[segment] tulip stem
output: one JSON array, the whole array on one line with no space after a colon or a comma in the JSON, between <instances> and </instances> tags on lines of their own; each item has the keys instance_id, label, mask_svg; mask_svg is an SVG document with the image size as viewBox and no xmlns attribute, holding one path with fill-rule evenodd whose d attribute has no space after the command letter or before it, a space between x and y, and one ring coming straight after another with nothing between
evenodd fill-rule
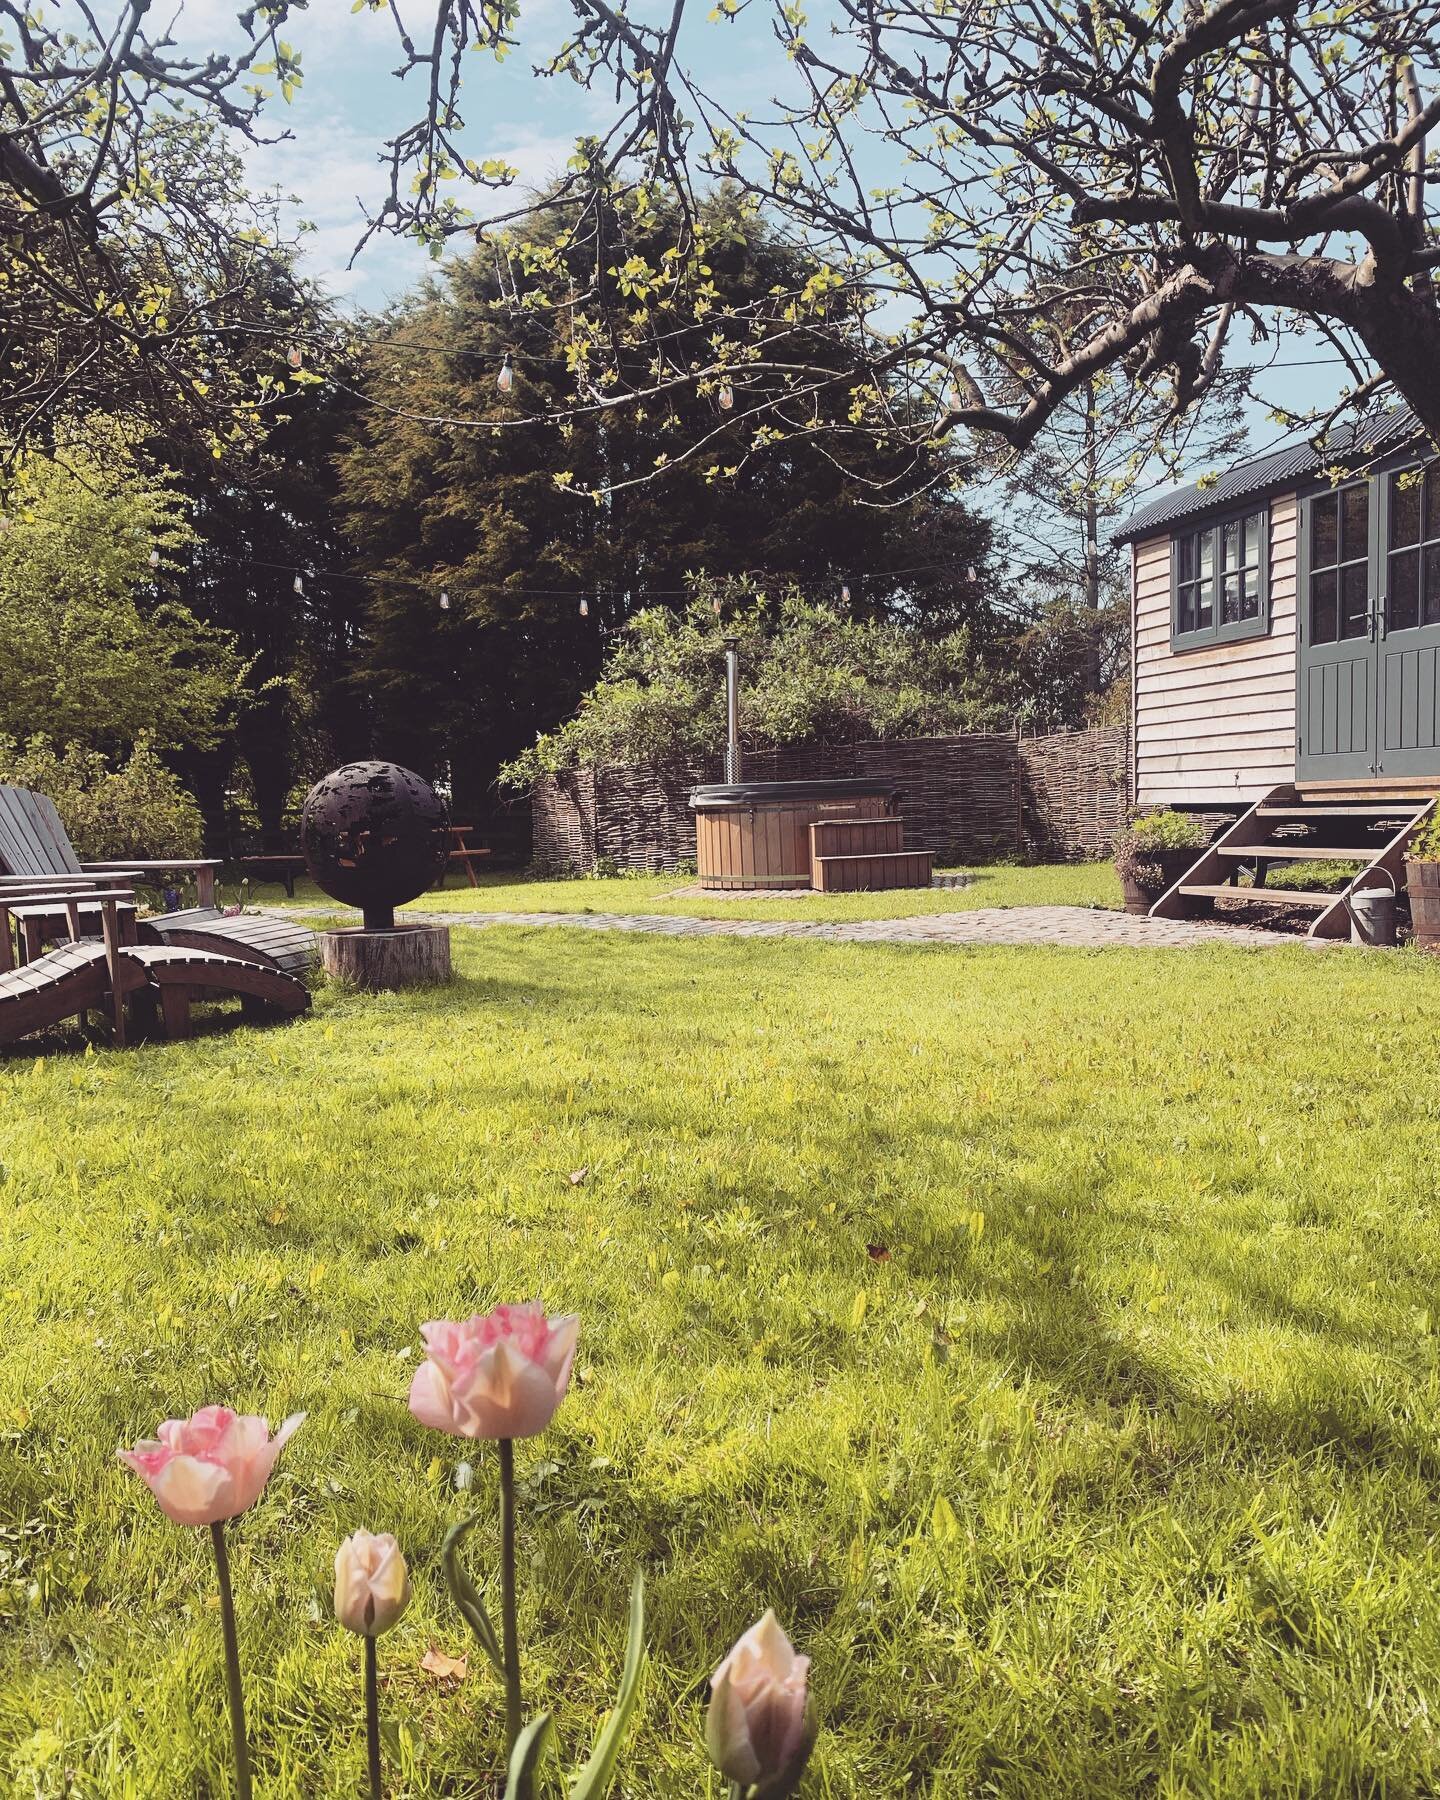
<instances>
[{"instance_id":1,"label":"tulip stem","mask_svg":"<svg viewBox=\"0 0 1440 1800\"><path fill-rule=\"evenodd\" d=\"M227 1687L236 1771L236 1800L251 1800L252 1785L245 1719L237 1633L228 1554L222 1521L214 1521L210 1527L218 1577Z\"/></svg>"},{"instance_id":2,"label":"tulip stem","mask_svg":"<svg viewBox=\"0 0 1440 1800\"><path fill-rule=\"evenodd\" d=\"M367 1759L369 1786L371 1800L382 1800L382 1780L378 1693L377 1640L372 1634L364 1637L364 1671Z\"/></svg>"},{"instance_id":3,"label":"tulip stem","mask_svg":"<svg viewBox=\"0 0 1440 1800\"><path fill-rule=\"evenodd\" d=\"M515 1518L515 1490L513 1441L501 1438L498 1442L500 1462L501 1514L501 1586L503 1659L505 1672L507 1761L519 1738L523 1723L516 1603Z\"/></svg>"}]
</instances>

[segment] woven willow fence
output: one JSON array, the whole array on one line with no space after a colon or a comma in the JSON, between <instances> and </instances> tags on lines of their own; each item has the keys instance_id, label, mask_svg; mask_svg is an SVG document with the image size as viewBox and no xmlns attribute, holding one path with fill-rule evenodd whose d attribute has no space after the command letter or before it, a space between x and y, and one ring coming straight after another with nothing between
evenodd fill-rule
<instances>
[{"instance_id":1,"label":"woven willow fence","mask_svg":"<svg viewBox=\"0 0 1440 1800\"><path fill-rule=\"evenodd\" d=\"M866 777L892 781L901 792L907 845L932 850L942 863L1031 856L1049 860L1079 860L1102 856L1125 818L1129 794L1128 732L1121 726L1024 738L1011 734L967 734L950 738L808 746L746 752L743 772L749 781ZM577 770L539 782L532 795L534 865L539 873L570 874L605 865L660 872L695 859L695 830L687 799L693 786L723 779L719 756L691 763Z\"/></svg>"}]
</instances>

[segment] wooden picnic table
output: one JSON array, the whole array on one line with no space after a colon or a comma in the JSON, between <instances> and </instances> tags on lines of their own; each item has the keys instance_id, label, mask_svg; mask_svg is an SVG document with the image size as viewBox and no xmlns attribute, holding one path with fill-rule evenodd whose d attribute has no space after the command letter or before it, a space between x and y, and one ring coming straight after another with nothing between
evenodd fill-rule
<instances>
[{"instance_id":1,"label":"wooden picnic table","mask_svg":"<svg viewBox=\"0 0 1440 1800\"><path fill-rule=\"evenodd\" d=\"M277 879L282 883L288 896L294 898L296 876L304 872L306 868L304 856L298 853L269 853L243 856L237 859L242 871L257 870L257 879ZM270 870L276 871L273 875L269 874Z\"/></svg>"},{"instance_id":2,"label":"wooden picnic table","mask_svg":"<svg viewBox=\"0 0 1440 1800\"><path fill-rule=\"evenodd\" d=\"M460 862L464 866L471 886L479 886L473 863L489 857L492 851L487 846L473 846L468 843L468 836L475 828L470 825L451 825L449 829L453 844L448 853L448 863Z\"/></svg>"}]
</instances>

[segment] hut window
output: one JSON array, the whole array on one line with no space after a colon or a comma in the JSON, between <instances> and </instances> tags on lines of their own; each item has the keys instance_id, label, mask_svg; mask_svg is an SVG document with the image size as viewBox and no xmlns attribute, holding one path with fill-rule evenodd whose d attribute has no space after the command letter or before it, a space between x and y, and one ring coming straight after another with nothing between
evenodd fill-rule
<instances>
[{"instance_id":1,"label":"hut window","mask_svg":"<svg viewBox=\"0 0 1440 1800\"><path fill-rule=\"evenodd\" d=\"M1268 630L1269 513L1264 508L1240 513L1175 536L1172 548L1172 649L1181 650L1227 640L1260 635Z\"/></svg>"},{"instance_id":2,"label":"hut window","mask_svg":"<svg viewBox=\"0 0 1440 1800\"><path fill-rule=\"evenodd\" d=\"M1423 470L1409 469L1390 474L1387 545L1389 610L1388 630L1395 631L1440 623L1440 462L1430 462Z\"/></svg>"},{"instance_id":3,"label":"hut window","mask_svg":"<svg viewBox=\"0 0 1440 1800\"><path fill-rule=\"evenodd\" d=\"M1368 636L1370 628L1370 484L1363 482L1316 496L1309 505L1308 561L1310 606L1310 642L1318 644Z\"/></svg>"}]
</instances>

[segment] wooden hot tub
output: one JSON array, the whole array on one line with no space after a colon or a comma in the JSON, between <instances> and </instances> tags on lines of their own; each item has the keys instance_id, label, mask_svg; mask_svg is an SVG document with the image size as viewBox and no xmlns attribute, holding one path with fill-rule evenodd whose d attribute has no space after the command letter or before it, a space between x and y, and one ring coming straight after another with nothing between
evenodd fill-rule
<instances>
[{"instance_id":1,"label":"wooden hot tub","mask_svg":"<svg viewBox=\"0 0 1440 1800\"><path fill-rule=\"evenodd\" d=\"M876 818L892 815L900 798L892 782L860 779L837 779L701 786L693 790L689 800L696 817L698 877L702 888L728 890L811 887L810 824L823 820Z\"/></svg>"}]
</instances>

